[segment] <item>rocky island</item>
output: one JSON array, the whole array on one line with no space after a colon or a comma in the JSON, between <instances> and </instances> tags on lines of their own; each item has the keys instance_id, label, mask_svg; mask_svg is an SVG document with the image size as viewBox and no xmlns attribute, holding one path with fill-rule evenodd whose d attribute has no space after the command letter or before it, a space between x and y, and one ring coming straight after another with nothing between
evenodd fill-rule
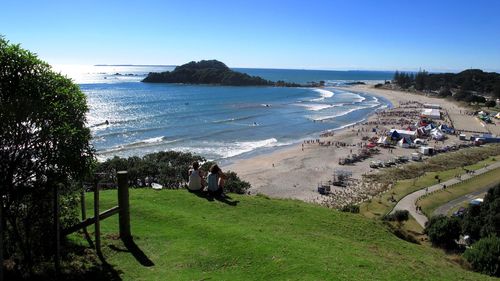
<instances>
[{"instance_id":1,"label":"rocky island","mask_svg":"<svg viewBox=\"0 0 500 281\"><path fill-rule=\"evenodd\" d=\"M174 83L197 84L210 84L232 86L267 86L290 87L303 87L320 86L322 83L315 83L304 85L296 83L292 83L283 81L270 81L257 76L251 76L245 73L234 71L221 62L216 60L202 60L198 62L193 61L177 67L172 71L160 72L162 73L153 72L149 73L146 78L142 80L142 82L153 83Z\"/></svg>"}]
</instances>

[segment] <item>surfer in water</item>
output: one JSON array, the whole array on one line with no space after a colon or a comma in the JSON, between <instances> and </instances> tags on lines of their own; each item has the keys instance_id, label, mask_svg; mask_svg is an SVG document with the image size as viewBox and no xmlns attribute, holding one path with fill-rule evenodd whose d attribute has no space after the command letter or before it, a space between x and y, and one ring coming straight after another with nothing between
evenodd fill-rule
<instances>
[{"instance_id":1,"label":"surfer in water","mask_svg":"<svg viewBox=\"0 0 500 281\"><path fill-rule=\"evenodd\" d=\"M107 120L105 120L105 122L100 123L90 126L92 129L92 127L96 127L106 125L106 126L109 125L109 121Z\"/></svg>"}]
</instances>

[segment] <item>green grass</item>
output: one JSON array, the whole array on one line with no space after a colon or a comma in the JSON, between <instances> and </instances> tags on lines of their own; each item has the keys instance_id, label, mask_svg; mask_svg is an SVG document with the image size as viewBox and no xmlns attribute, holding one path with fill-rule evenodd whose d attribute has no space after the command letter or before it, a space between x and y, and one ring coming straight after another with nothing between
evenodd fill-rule
<instances>
[{"instance_id":1,"label":"green grass","mask_svg":"<svg viewBox=\"0 0 500 281\"><path fill-rule=\"evenodd\" d=\"M437 192L431 194L420 200L419 199L419 204L422 208L423 212L428 215L432 215L436 208L450 201L486 187L493 186L500 183L500 168L489 171L481 175L479 175L470 180L453 186L445 190L441 190Z\"/></svg>"},{"instance_id":2,"label":"green grass","mask_svg":"<svg viewBox=\"0 0 500 281\"><path fill-rule=\"evenodd\" d=\"M443 171L426 173L422 176L415 179L400 180L388 191L374 197L370 200L361 204L360 207L360 213L370 218L376 218L381 217L389 212L396 204L396 202L391 202L391 196L397 201L398 201L405 196L413 192L431 185L437 184L436 175L440 177L442 182L450 179L454 177L458 174L465 174L464 170L460 167ZM465 167L463 168L470 170L476 170L484 167L485 164L491 164L498 160L498 156L493 156L486 159Z\"/></svg>"},{"instance_id":3,"label":"green grass","mask_svg":"<svg viewBox=\"0 0 500 281\"><path fill-rule=\"evenodd\" d=\"M165 190L157 192L147 189L130 189L130 196L132 233L138 246L155 265L150 267L143 266L128 252L116 237L118 230L117 215L102 221L104 256L124 280L494 280L486 276L463 269L440 250L409 243L397 238L387 230L380 221L368 219L360 215L346 213L294 200L269 199L262 196L248 196L230 195L240 203L235 206L198 197L183 190ZM105 191L101 193L102 210L116 205L116 191ZM79 234L74 234L73 240L86 246ZM92 209L91 196L88 196L88 210Z\"/></svg>"}]
</instances>

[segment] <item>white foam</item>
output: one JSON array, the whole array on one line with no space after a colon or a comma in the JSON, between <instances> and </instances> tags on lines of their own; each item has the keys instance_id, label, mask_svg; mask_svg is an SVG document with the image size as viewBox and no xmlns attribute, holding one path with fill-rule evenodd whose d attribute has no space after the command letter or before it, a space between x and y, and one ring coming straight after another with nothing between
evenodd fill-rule
<instances>
[{"instance_id":1,"label":"white foam","mask_svg":"<svg viewBox=\"0 0 500 281\"><path fill-rule=\"evenodd\" d=\"M143 140L137 143L155 143L163 141L166 138L162 136L160 137L155 137Z\"/></svg>"},{"instance_id":2,"label":"white foam","mask_svg":"<svg viewBox=\"0 0 500 281\"><path fill-rule=\"evenodd\" d=\"M333 115L323 116L312 118L313 121L322 121L335 118L338 117L340 117L348 114L361 109L363 109L366 107L356 107L351 109L350 109L346 111Z\"/></svg>"},{"instance_id":3,"label":"white foam","mask_svg":"<svg viewBox=\"0 0 500 281\"><path fill-rule=\"evenodd\" d=\"M339 106L341 106L341 104L304 104L294 104L294 105L302 107L304 107L308 110L313 111L318 111Z\"/></svg>"},{"instance_id":4,"label":"white foam","mask_svg":"<svg viewBox=\"0 0 500 281\"><path fill-rule=\"evenodd\" d=\"M311 99L310 101L321 101L327 99L325 98L330 98L334 96L334 93L330 91L322 89L314 89L314 91L319 93L320 94L320 98Z\"/></svg>"}]
</instances>

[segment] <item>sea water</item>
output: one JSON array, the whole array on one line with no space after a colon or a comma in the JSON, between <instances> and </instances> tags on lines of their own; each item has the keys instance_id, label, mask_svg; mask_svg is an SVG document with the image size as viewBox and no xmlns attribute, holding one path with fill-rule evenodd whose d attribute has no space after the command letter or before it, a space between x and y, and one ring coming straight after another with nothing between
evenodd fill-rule
<instances>
[{"instance_id":1,"label":"sea water","mask_svg":"<svg viewBox=\"0 0 500 281\"><path fill-rule=\"evenodd\" d=\"M126 157L134 155L140 156L154 152L172 150L195 153L212 160L225 161L293 144L308 138L316 138L321 132L343 128L361 121L377 110L391 105L387 100L349 90L330 87L352 81L370 81L390 79L393 74L388 72L352 71L326 71L259 69L235 69L253 75L258 75L266 79L301 83L324 80L328 86L320 89L312 88L247 87L140 83L148 72L172 70L172 66L93 66L89 67L60 68L61 72L72 78L86 95L89 108L87 120L93 136L92 143L101 159L117 156Z\"/></svg>"}]
</instances>

